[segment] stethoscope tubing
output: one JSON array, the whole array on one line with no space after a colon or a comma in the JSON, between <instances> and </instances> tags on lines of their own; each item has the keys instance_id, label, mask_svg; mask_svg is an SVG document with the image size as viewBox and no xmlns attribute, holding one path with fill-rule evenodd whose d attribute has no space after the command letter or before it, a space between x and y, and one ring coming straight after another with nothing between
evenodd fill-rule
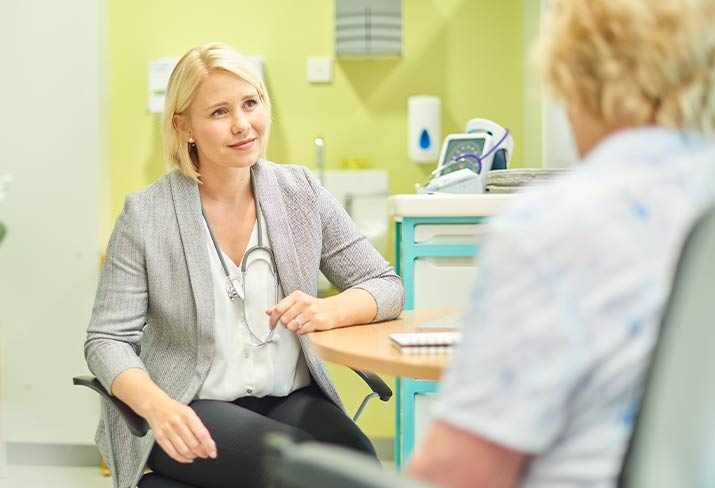
<instances>
[{"instance_id":1,"label":"stethoscope tubing","mask_svg":"<svg viewBox=\"0 0 715 488\"><path fill-rule=\"evenodd\" d=\"M279 295L278 290L278 277L276 264L274 255L270 248L263 245L261 210L257 186L255 182L255 177L252 166L249 172L254 195L256 214L257 245L250 248L245 252L240 265L241 273L244 286L246 282L246 277L248 266L248 257L255 252L265 252L268 256L268 262L271 268L271 273L274 278L274 300L277 304ZM228 297L232 302L239 294L231 276L206 214L203 202L200 201L202 215L207 226L211 240L222 267L228 283L226 289ZM245 290L242 302L242 308L247 327L250 333L258 342L250 342L253 347L260 347L273 341L274 329L272 329L266 339L262 340L252 329L248 321L246 310Z\"/></svg>"}]
</instances>

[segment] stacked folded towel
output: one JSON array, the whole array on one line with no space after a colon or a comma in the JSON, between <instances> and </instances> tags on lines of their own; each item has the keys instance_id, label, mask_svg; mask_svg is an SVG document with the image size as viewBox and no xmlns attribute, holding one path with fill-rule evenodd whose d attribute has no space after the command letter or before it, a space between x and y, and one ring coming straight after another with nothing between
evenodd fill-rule
<instances>
[{"instance_id":1,"label":"stacked folded towel","mask_svg":"<svg viewBox=\"0 0 715 488\"><path fill-rule=\"evenodd\" d=\"M517 191L527 185L537 184L567 173L570 169L555 169L528 168L520 169L495 170L488 172L486 190L489 193L512 193Z\"/></svg>"}]
</instances>

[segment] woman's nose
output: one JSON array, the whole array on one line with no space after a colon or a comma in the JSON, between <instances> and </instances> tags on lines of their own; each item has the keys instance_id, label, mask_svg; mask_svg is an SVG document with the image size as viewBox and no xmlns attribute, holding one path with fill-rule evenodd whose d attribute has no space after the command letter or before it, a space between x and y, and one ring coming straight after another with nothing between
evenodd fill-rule
<instances>
[{"instance_id":1,"label":"woman's nose","mask_svg":"<svg viewBox=\"0 0 715 488\"><path fill-rule=\"evenodd\" d=\"M250 124L246 116L239 112L233 117L232 130L233 133L239 133L244 131L248 128Z\"/></svg>"}]
</instances>

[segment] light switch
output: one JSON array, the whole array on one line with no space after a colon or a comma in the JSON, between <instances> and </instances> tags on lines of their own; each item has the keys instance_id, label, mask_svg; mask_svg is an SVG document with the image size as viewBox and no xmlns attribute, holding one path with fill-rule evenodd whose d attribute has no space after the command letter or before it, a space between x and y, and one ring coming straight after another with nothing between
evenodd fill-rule
<instances>
[{"instance_id":1,"label":"light switch","mask_svg":"<svg viewBox=\"0 0 715 488\"><path fill-rule=\"evenodd\" d=\"M307 81L314 83L328 83L332 81L332 69L333 65L332 58L328 57L307 57Z\"/></svg>"}]
</instances>

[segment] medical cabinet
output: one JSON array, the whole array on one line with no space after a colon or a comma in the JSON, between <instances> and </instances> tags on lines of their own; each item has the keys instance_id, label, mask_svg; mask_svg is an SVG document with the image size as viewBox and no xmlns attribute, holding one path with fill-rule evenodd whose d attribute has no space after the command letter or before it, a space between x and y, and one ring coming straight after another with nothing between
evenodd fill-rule
<instances>
[{"instance_id":1,"label":"medical cabinet","mask_svg":"<svg viewBox=\"0 0 715 488\"><path fill-rule=\"evenodd\" d=\"M485 230L483 225L490 217L503 211L513 199L513 195L398 195L390 197L388 205L395 224L395 259L397 272L401 276L405 290L405 310L460 306L467 306L478 265L479 241ZM395 462L398 467L406 461L421 438L429 421L429 405L438 389L436 382L406 378L396 378L397 396L395 446Z\"/></svg>"}]
</instances>

